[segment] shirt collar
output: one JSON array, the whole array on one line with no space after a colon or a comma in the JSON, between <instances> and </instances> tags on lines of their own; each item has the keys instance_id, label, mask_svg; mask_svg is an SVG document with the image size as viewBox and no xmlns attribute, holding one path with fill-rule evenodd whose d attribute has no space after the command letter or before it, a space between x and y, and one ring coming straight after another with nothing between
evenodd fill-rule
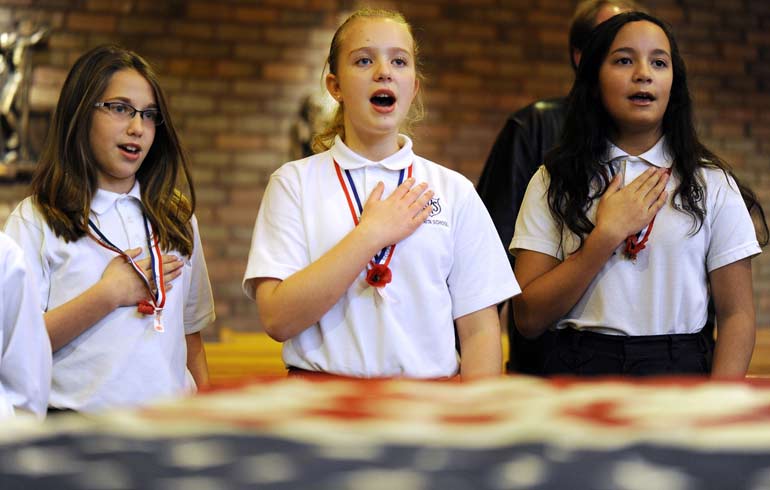
<instances>
[{"instance_id":1,"label":"shirt collar","mask_svg":"<svg viewBox=\"0 0 770 490\"><path fill-rule=\"evenodd\" d=\"M135 199L141 202L141 195L139 183L137 179L129 192L125 194L117 193L98 188L91 202L91 211L98 215L105 213L110 208L120 199L127 196Z\"/></svg>"},{"instance_id":2,"label":"shirt collar","mask_svg":"<svg viewBox=\"0 0 770 490\"><path fill-rule=\"evenodd\" d=\"M626 152L610 142L608 154L608 162L618 159L631 157L640 159L650 164L660 168L671 168L673 164L673 158L668 151L665 139L663 135L654 146L645 152L637 156L630 155Z\"/></svg>"},{"instance_id":3,"label":"shirt collar","mask_svg":"<svg viewBox=\"0 0 770 490\"><path fill-rule=\"evenodd\" d=\"M356 153L344 144L339 135L335 136L334 144L331 149L332 156L342 169L351 170L368 166L380 166L392 170L401 170L413 163L414 157L412 149L412 140L404 134L398 134L398 143L400 148L397 152L382 160L378 161L371 161Z\"/></svg>"}]
</instances>

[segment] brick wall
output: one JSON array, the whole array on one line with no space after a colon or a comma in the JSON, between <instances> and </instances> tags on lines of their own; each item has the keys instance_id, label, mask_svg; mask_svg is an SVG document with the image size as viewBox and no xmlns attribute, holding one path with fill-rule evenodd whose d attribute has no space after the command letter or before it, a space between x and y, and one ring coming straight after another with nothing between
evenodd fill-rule
<instances>
[{"instance_id":1,"label":"brick wall","mask_svg":"<svg viewBox=\"0 0 770 490\"><path fill-rule=\"evenodd\" d=\"M289 133L304 96L319 89L323 60L336 24L358 3L347 0L198 1L194 0L0 0L0 29L7 30L17 20L30 19L53 28L46 47L34 53L36 95L55 93L72 61L87 48L108 41L119 42L144 54L158 69L184 143L190 154L199 198L198 215L217 305L218 325L241 330L258 330L255 308L239 290L253 223L269 174L290 157ZM402 10L416 27L428 82L423 85L428 117L415 132L417 152L477 180L491 144L509 112L535 99L567 93L572 75L566 52L566 29L574 2L562 0L426 0L379 3ZM655 0L646 2L652 11L672 22L689 67L701 134L707 145L732 163L740 177L753 185L765 207L770 211L770 174L767 170L770 140L770 4L762 0ZM759 324L770 324L770 259L762 257L754 261L754 279ZM27 192L24 183L0 183L0 223Z\"/></svg>"}]
</instances>

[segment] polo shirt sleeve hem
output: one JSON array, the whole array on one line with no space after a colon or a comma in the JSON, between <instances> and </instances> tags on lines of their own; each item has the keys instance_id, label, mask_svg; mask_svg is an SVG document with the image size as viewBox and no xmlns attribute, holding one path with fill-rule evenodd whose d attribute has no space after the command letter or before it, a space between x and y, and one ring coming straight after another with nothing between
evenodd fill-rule
<instances>
[{"instance_id":1,"label":"polo shirt sleeve hem","mask_svg":"<svg viewBox=\"0 0 770 490\"><path fill-rule=\"evenodd\" d=\"M496 305L516 295L522 293L517 283L511 282L504 285L495 287L494 290L485 291L479 294L465 298L455 298L453 302L453 320L491 306Z\"/></svg>"},{"instance_id":2,"label":"polo shirt sleeve hem","mask_svg":"<svg viewBox=\"0 0 770 490\"><path fill-rule=\"evenodd\" d=\"M509 252L516 256L519 250L528 250L542 253L556 258L561 259L558 249L558 246L552 242L534 237L520 236L515 236L509 247Z\"/></svg>"},{"instance_id":3,"label":"polo shirt sleeve hem","mask_svg":"<svg viewBox=\"0 0 770 490\"><path fill-rule=\"evenodd\" d=\"M761 249L756 241L749 244L745 244L727 251L709 260L707 267L708 272L711 272L719 268L749 257L753 257L761 253Z\"/></svg>"},{"instance_id":4,"label":"polo shirt sleeve hem","mask_svg":"<svg viewBox=\"0 0 770 490\"><path fill-rule=\"evenodd\" d=\"M272 278L282 281L299 270L285 267L283 268L279 268L268 270L247 271L247 273L242 282L242 290L247 296L253 300L255 297L255 279Z\"/></svg>"},{"instance_id":5,"label":"polo shirt sleeve hem","mask_svg":"<svg viewBox=\"0 0 770 490\"><path fill-rule=\"evenodd\" d=\"M216 310L212 309L199 318L189 322L186 322L184 326L185 335L193 334L201 331L208 326L212 324L216 318L215 311Z\"/></svg>"}]
</instances>

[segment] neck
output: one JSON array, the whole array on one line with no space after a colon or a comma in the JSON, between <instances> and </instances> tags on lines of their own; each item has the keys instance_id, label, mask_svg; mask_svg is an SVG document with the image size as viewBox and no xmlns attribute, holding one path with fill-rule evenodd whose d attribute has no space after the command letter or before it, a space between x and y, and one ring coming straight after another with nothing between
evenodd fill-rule
<instances>
[{"instance_id":1,"label":"neck","mask_svg":"<svg viewBox=\"0 0 770 490\"><path fill-rule=\"evenodd\" d=\"M97 180L97 184L98 188L111 192L119 194L126 194L131 191L135 183L135 179L127 180L110 180L101 178Z\"/></svg>"},{"instance_id":2,"label":"neck","mask_svg":"<svg viewBox=\"0 0 770 490\"><path fill-rule=\"evenodd\" d=\"M637 132L625 131L620 131L613 135L611 139L615 145L630 155L637 156L651 149L658 141L662 137L662 132L660 126L653 131L641 131Z\"/></svg>"},{"instance_id":3,"label":"neck","mask_svg":"<svg viewBox=\"0 0 770 490\"><path fill-rule=\"evenodd\" d=\"M363 135L346 127L345 134L345 141L346 146L358 154L372 161L380 161L396 153L400 148L398 142L398 134L394 133L383 135Z\"/></svg>"}]
</instances>

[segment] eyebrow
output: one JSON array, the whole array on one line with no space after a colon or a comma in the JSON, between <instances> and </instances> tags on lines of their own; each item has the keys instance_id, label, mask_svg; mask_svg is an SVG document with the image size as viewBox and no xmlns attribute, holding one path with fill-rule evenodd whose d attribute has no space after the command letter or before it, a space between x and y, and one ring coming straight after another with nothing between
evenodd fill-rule
<instances>
[{"instance_id":1,"label":"eyebrow","mask_svg":"<svg viewBox=\"0 0 770 490\"><path fill-rule=\"evenodd\" d=\"M103 100L112 101L116 101L120 102L125 103L134 107L134 102L130 99L126 97L122 96L114 96L110 97L103 97ZM156 102L152 102L144 108L148 109L152 108L155 109L160 108Z\"/></svg>"},{"instance_id":2,"label":"eyebrow","mask_svg":"<svg viewBox=\"0 0 770 490\"><path fill-rule=\"evenodd\" d=\"M390 54L398 53L401 54L405 54L412 57L412 53L408 50L400 47L389 47L384 50ZM355 48L350 51L349 55L353 55L359 52L369 52L374 51L379 49L372 46L361 46L363 47Z\"/></svg>"},{"instance_id":3,"label":"eyebrow","mask_svg":"<svg viewBox=\"0 0 770 490\"><path fill-rule=\"evenodd\" d=\"M615 54L620 52L633 54L636 53L636 50L630 47L621 47L611 52L610 54ZM671 56L666 50L659 48L652 50L652 55L662 55L666 56L670 58Z\"/></svg>"}]
</instances>

